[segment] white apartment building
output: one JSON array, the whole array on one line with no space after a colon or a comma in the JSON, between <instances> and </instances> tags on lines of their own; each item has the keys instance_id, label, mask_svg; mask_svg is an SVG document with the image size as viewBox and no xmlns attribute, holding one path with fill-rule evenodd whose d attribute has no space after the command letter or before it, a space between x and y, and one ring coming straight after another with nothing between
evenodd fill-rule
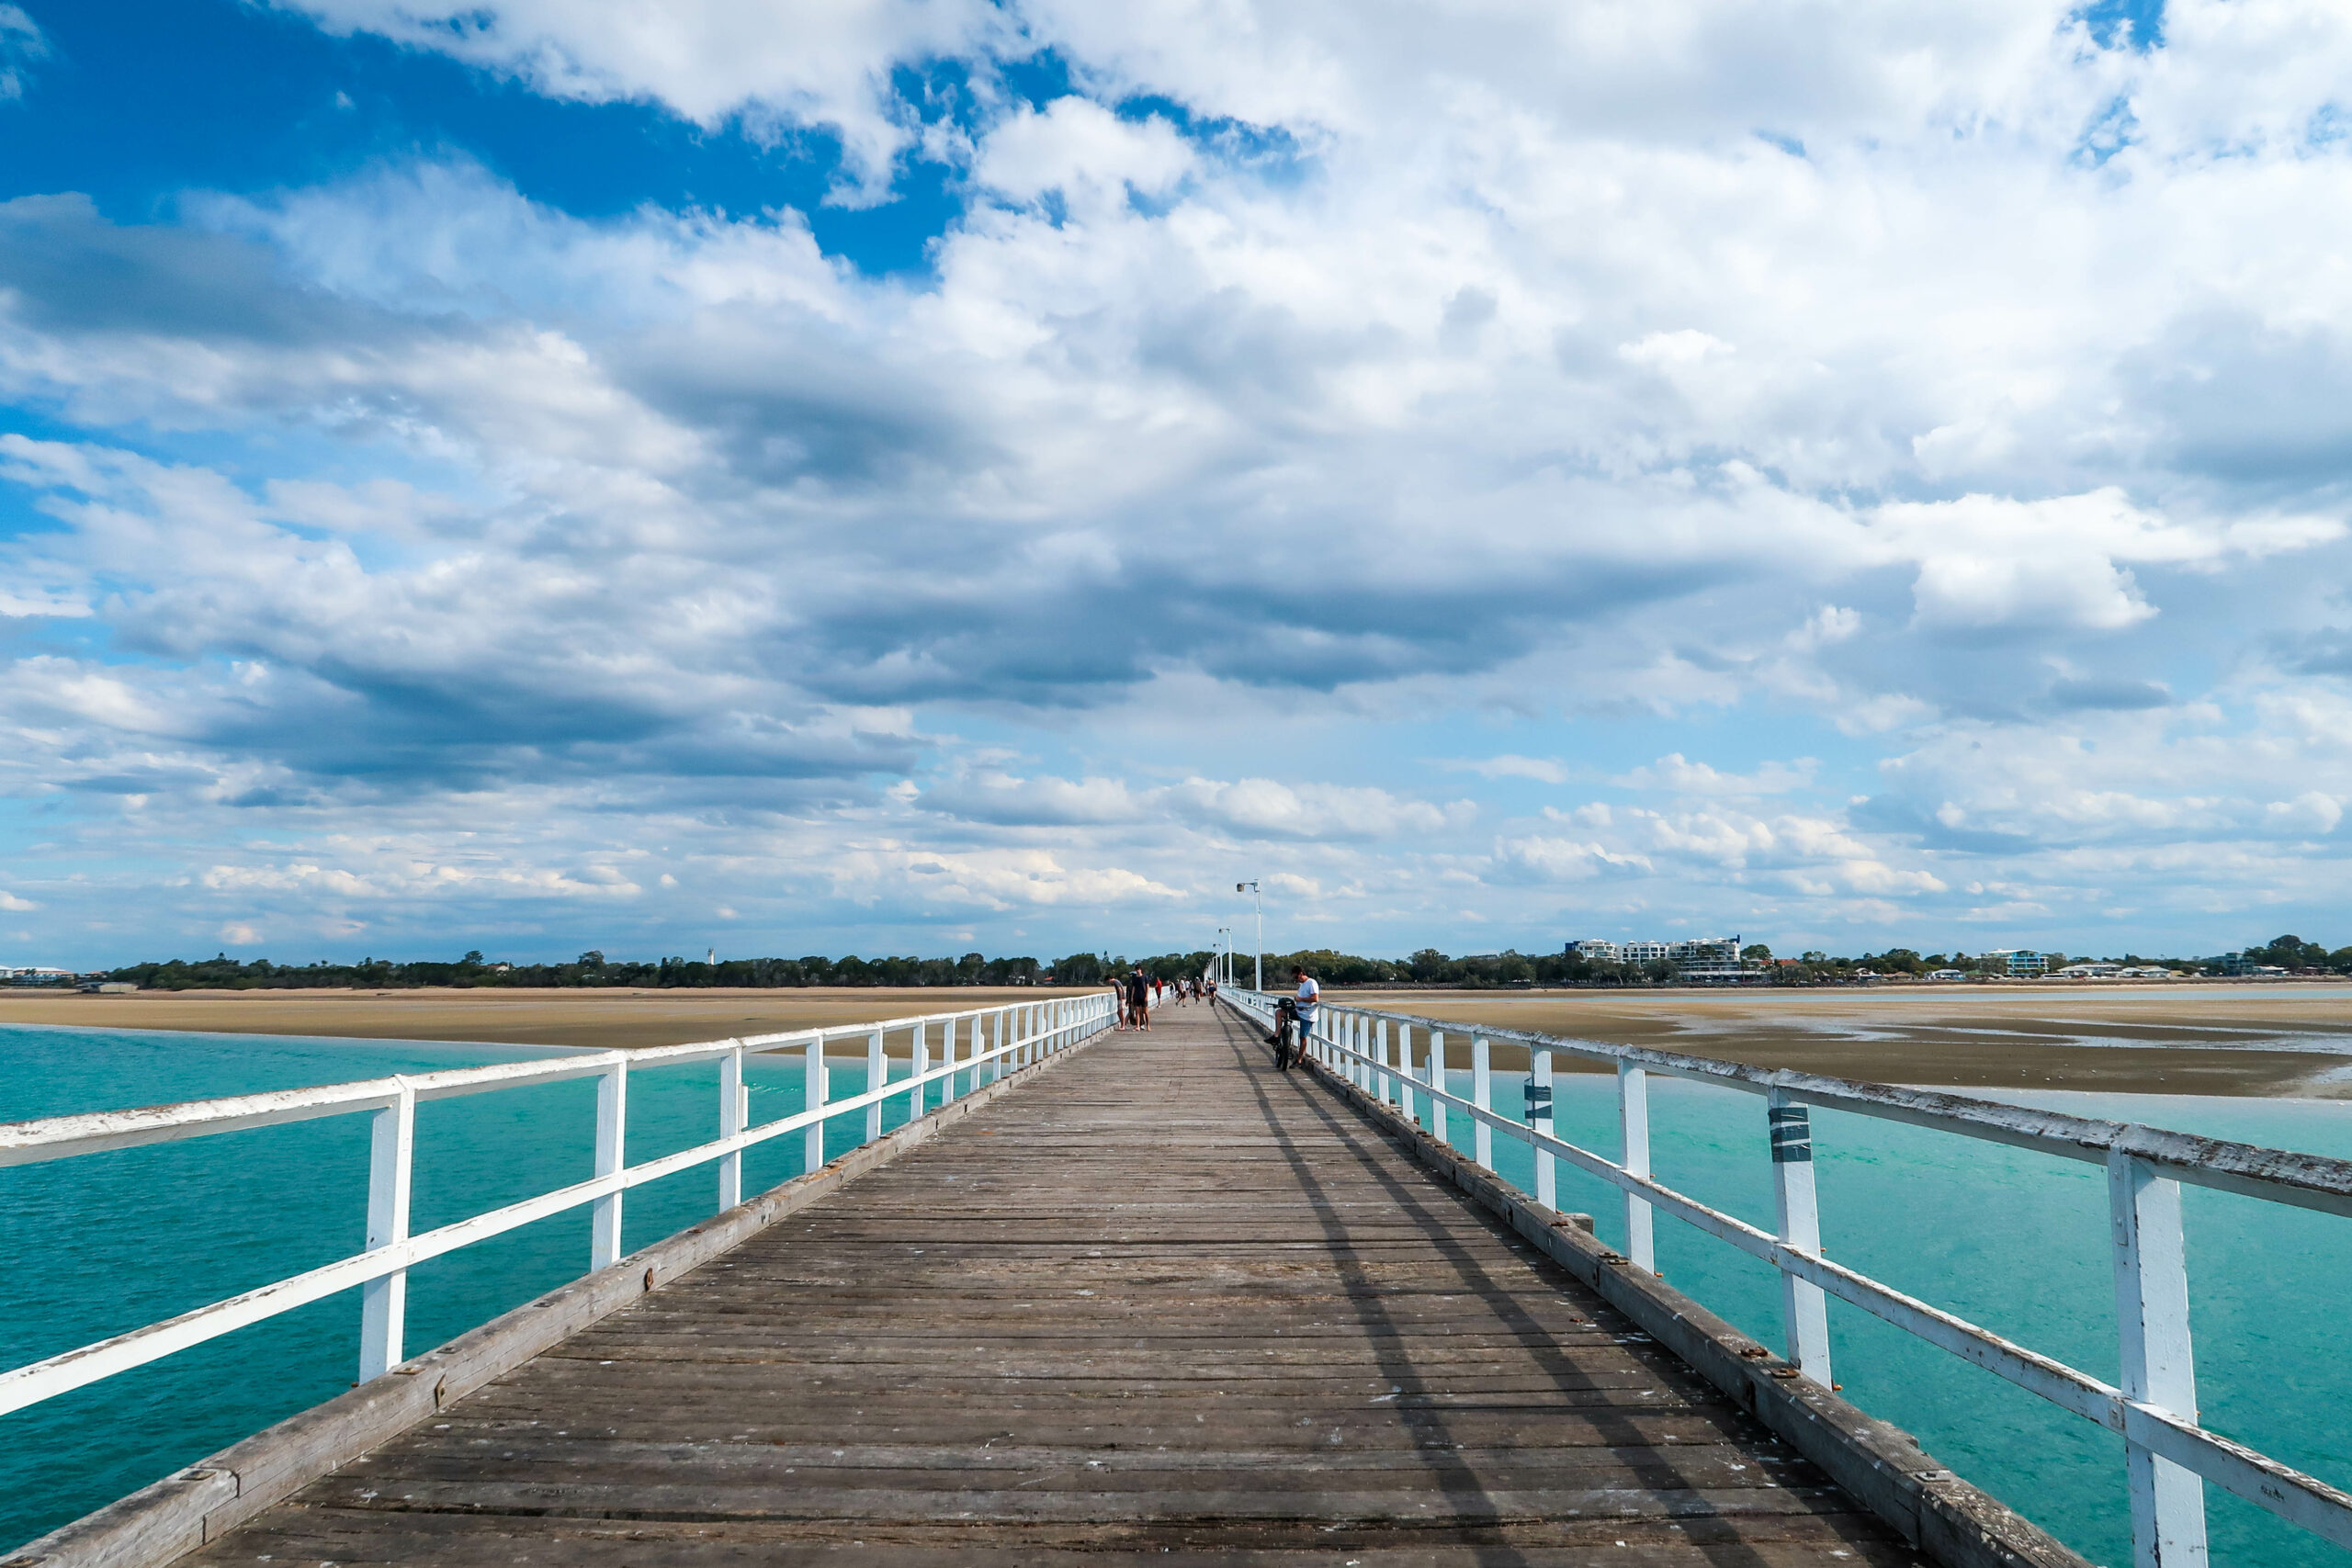
<instances>
[{"instance_id":1,"label":"white apartment building","mask_svg":"<svg viewBox=\"0 0 2352 1568\"><path fill-rule=\"evenodd\" d=\"M1740 971L1740 936L1725 938L1613 942L1602 939L1583 939L1566 942L1565 951L1595 962L1640 965L1655 962L1670 962L1689 972L1718 976Z\"/></svg>"}]
</instances>

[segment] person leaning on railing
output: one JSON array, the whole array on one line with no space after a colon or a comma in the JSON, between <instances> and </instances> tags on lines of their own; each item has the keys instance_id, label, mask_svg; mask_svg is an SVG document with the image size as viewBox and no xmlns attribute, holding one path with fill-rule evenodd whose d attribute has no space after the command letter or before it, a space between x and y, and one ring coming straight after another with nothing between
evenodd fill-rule
<instances>
[{"instance_id":1,"label":"person leaning on railing","mask_svg":"<svg viewBox=\"0 0 2352 1568\"><path fill-rule=\"evenodd\" d=\"M1319 985L1302 966L1295 965L1293 973L1296 985L1294 1000L1300 1025L1302 1050L1306 1040L1312 1037L1319 1006Z\"/></svg>"}]
</instances>

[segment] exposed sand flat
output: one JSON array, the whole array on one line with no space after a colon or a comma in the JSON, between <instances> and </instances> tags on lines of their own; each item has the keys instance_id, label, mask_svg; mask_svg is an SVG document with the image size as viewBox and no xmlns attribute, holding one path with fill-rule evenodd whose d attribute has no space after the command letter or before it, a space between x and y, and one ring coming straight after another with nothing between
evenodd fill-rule
<instances>
[{"instance_id":1,"label":"exposed sand flat","mask_svg":"<svg viewBox=\"0 0 2352 1568\"><path fill-rule=\"evenodd\" d=\"M2262 985L1930 987L1698 992L1555 991L1510 994L1383 990L1358 994L1364 1006L1855 1078L1957 1088L2024 1088L2222 1095L2352 1095L2352 983Z\"/></svg>"},{"instance_id":2,"label":"exposed sand flat","mask_svg":"<svg viewBox=\"0 0 2352 1568\"><path fill-rule=\"evenodd\" d=\"M1363 992L1350 999L1394 1010L1870 1079L1962 1088L2041 1088L2237 1095L2352 1095L2352 983L2248 986L1974 987L1729 992ZM148 992L117 998L25 991L0 992L0 1021L230 1032L635 1047L966 1009L1076 992L1041 988L650 989ZM1498 1047L1498 1066L1524 1067L1523 1055ZM1455 1043L1456 1065L1467 1065L1467 1038Z\"/></svg>"},{"instance_id":3,"label":"exposed sand flat","mask_svg":"<svg viewBox=\"0 0 2352 1568\"><path fill-rule=\"evenodd\" d=\"M119 1028L634 1048L948 1011L1082 993L1049 987L792 988L788 989L491 989L160 991L107 997L34 991L0 992L0 1022Z\"/></svg>"}]
</instances>

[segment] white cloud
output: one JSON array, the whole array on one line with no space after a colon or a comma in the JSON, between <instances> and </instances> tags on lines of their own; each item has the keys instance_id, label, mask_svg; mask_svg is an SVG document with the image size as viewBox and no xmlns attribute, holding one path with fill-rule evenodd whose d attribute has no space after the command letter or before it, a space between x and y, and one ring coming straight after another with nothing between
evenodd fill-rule
<instances>
[{"instance_id":1,"label":"white cloud","mask_svg":"<svg viewBox=\"0 0 2352 1568\"><path fill-rule=\"evenodd\" d=\"M1691 761L1677 751L1611 781L1622 788L1686 795L1762 795L1786 793L1810 785L1819 763L1807 757L1789 763L1768 761L1747 774L1721 772L1704 761Z\"/></svg>"},{"instance_id":2,"label":"white cloud","mask_svg":"<svg viewBox=\"0 0 2352 1568\"><path fill-rule=\"evenodd\" d=\"M0 102L23 98L28 66L49 57L51 51L46 37L36 22L19 6L0 3Z\"/></svg>"},{"instance_id":3,"label":"white cloud","mask_svg":"<svg viewBox=\"0 0 2352 1568\"><path fill-rule=\"evenodd\" d=\"M336 30L373 31L412 48L433 49L517 76L542 93L593 102L650 96L708 129L733 118L833 127L862 172L877 176L909 139L888 99L887 77L898 63L964 54L1008 30L1004 15L976 0L800 0L782 6L741 0L683 0L653 11L619 0L501 0L495 6L391 3L388 0L278 0Z\"/></svg>"},{"instance_id":4,"label":"white cloud","mask_svg":"<svg viewBox=\"0 0 2352 1568\"><path fill-rule=\"evenodd\" d=\"M1495 840L1489 880L1497 882L1550 884L1580 882L1602 876L1647 872L1653 867L1644 855L1614 852L1600 843L1538 835Z\"/></svg>"},{"instance_id":5,"label":"white cloud","mask_svg":"<svg viewBox=\"0 0 2352 1568\"><path fill-rule=\"evenodd\" d=\"M844 200L872 200L918 147L968 204L912 280L860 275L797 212L557 212L458 152L256 197L189 197L190 227L119 225L69 196L0 204L0 389L51 437L0 437L0 475L42 518L6 541L0 790L72 811L57 853L127 834L186 885L184 930L318 931L343 903L435 933L420 910L619 909L650 923L797 907L882 932L1041 908L1072 941L1103 910L1210 919L1228 863L1396 932L1482 897L1492 920L1550 919L1549 885L1695 912L1748 898L1752 923L1998 910L2052 922L2153 900L2229 909L2324 885L2352 765L2342 508L2352 409L2352 148L2316 133L2352 60L2342 17L2283 0L2173 0L2162 50L2106 48L2057 0L1933 10L1845 3L1770 19L1730 0L1371 14L1325 4L686 6L306 2L301 14L454 56L567 98L643 100L792 158L809 127L845 142ZM1578 756L1657 758L1612 780L1641 800L1511 817L1510 780L1564 786ZM892 71L950 62L969 91L949 119L898 96ZM1002 68L1049 46L1072 90L1028 104ZM1431 757L1470 799L1422 799L1411 775Z\"/></svg>"},{"instance_id":6,"label":"white cloud","mask_svg":"<svg viewBox=\"0 0 2352 1568\"><path fill-rule=\"evenodd\" d=\"M1516 777L1554 784L1566 784L1569 776L1566 767L1555 760L1505 754L1489 758L1474 760L1441 759L1435 765L1448 773L1470 773L1489 780Z\"/></svg>"},{"instance_id":7,"label":"white cloud","mask_svg":"<svg viewBox=\"0 0 2352 1568\"><path fill-rule=\"evenodd\" d=\"M1166 119L1155 117L1137 122L1124 119L1088 99L1069 95L1055 100L1040 112L1022 107L989 130L978 148L973 176L984 186L1018 202L1034 202L1049 191L1060 191L1076 206L1100 218L1115 215L1130 191L1146 196L1163 195L1191 173L1195 161L1192 151Z\"/></svg>"}]
</instances>

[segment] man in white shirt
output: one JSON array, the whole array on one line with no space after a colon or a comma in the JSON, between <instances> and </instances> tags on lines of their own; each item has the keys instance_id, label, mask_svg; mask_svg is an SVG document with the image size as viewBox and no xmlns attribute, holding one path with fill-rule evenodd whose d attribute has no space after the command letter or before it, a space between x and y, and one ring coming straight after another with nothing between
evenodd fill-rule
<instances>
[{"instance_id":1,"label":"man in white shirt","mask_svg":"<svg viewBox=\"0 0 2352 1568\"><path fill-rule=\"evenodd\" d=\"M1295 998L1295 1006L1299 1020L1302 1041L1314 1035L1319 995L1319 986L1301 966L1294 966L1294 976L1297 983Z\"/></svg>"}]
</instances>

